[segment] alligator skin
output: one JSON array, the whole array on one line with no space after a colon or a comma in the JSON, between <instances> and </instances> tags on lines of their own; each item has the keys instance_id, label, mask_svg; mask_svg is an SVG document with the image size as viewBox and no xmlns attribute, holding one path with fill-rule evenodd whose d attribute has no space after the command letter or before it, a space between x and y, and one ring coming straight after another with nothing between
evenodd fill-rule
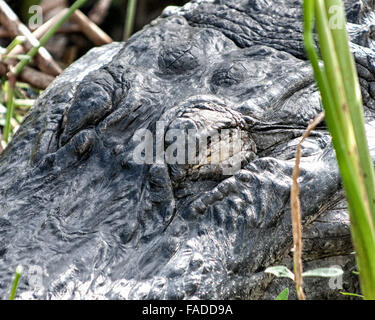
<instances>
[{"instance_id":1,"label":"alligator skin","mask_svg":"<svg viewBox=\"0 0 375 320\"><path fill-rule=\"evenodd\" d=\"M15 268L21 264L25 270L19 286L19 297L29 299L272 299L286 286L293 286L288 280L274 279L263 271L269 266L289 263L292 242L289 197L296 145L309 122L321 111L320 101L309 64L305 57L301 36L301 2L288 0L203 0L191 2L180 8L167 8L162 15L125 43L117 43L94 49L66 70L40 97L0 159L0 297L6 298ZM346 269L342 287L332 289L325 278L306 281L306 291L310 299L342 298L338 291L358 292L358 279L350 272L355 269L348 218L336 162L329 135L323 122L303 144L300 182L306 268L336 264ZM133 156L139 144L134 138L138 129L147 129L156 134L157 121L164 121L167 129L231 130L245 137L245 147L241 155L241 169L231 175L223 174L223 165L203 166L157 162L149 164L138 163ZM372 35L374 1L346 1L348 24L362 89L370 149L375 152L375 56ZM165 148L174 144L165 138Z\"/></svg>"}]
</instances>

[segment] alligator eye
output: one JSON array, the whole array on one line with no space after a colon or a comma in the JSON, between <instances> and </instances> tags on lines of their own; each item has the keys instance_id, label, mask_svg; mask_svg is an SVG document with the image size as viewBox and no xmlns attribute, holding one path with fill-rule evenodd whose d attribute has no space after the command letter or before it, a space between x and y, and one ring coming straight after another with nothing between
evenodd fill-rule
<instances>
[{"instance_id":1,"label":"alligator eye","mask_svg":"<svg viewBox=\"0 0 375 320\"><path fill-rule=\"evenodd\" d=\"M188 71L190 71L198 67L199 63L198 59L191 51L190 45L186 44L188 45L183 46L179 45L180 46L169 46L162 49L159 56L158 63L159 67L164 73L175 74L184 74Z\"/></svg>"},{"instance_id":2,"label":"alligator eye","mask_svg":"<svg viewBox=\"0 0 375 320\"><path fill-rule=\"evenodd\" d=\"M240 64L234 64L236 65L232 65L229 69L227 68L222 68L215 71L211 79L211 84L215 87L224 87L228 88L243 82L245 78L245 71L244 67Z\"/></svg>"}]
</instances>

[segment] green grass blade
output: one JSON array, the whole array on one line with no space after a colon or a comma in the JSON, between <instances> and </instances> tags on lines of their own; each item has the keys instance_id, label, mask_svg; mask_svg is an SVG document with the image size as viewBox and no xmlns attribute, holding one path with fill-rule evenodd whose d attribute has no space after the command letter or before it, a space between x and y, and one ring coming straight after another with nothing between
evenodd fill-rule
<instances>
[{"instance_id":1,"label":"green grass blade","mask_svg":"<svg viewBox=\"0 0 375 320\"><path fill-rule=\"evenodd\" d=\"M17 46L21 44L25 41L25 37L23 36L16 36L8 46L6 49L5 54L2 58L3 62L6 58L7 60L7 55Z\"/></svg>"},{"instance_id":2,"label":"green grass blade","mask_svg":"<svg viewBox=\"0 0 375 320\"><path fill-rule=\"evenodd\" d=\"M349 39L346 29L346 19L344 7L341 0L325 0L325 5L328 15L329 25L336 50L339 54L337 56L341 69L346 97L356 139L362 174L365 184L371 212L372 216L372 221L375 222L375 176L373 162L370 155L365 130L364 114L363 109L361 93L355 62L348 43Z\"/></svg>"},{"instance_id":3,"label":"green grass blade","mask_svg":"<svg viewBox=\"0 0 375 320\"><path fill-rule=\"evenodd\" d=\"M358 265L360 269L361 286L366 299L375 299L375 233L366 188L359 163L358 149L352 121L349 110L341 68L341 62L337 57L337 49L329 27L329 23L324 0L304 0L305 21L304 32L306 51L312 63L314 72L321 94L326 116L326 122L331 135L348 203L351 221L352 238L356 249ZM324 63L324 69L319 67L312 37L314 15L315 15L317 29L321 52Z\"/></svg>"},{"instance_id":4,"label":"green grass blade","mask_svg":"<svg viewBox=\"0 0 375 320\"><path fill-rule=\"evenodd\" d=\"M11 289L10 293L9 300L14 300L16 295L17 290L20 278L23 271L23 270L22 266L18 266L16 269L15 275L14 278Z\"/></svg>"},{"instance_id":5,"label":"green grass blade","mask_svg":"<svg viewBox=\"0 0 375 320\"><path fill-rule=\"evenodd\" d=\"M345 296L351 296L361 298L363 299L365 297L362 295L357 294L353 293L345 292L341 292L339 293Z\"/></svg>"},{"instance_id":6,"label":"green grass blade","mask_svg":"<svg viewBox=\"0 0 375 320\"><path fill-rule=\"evenodd\" d=\"M126 14L126 18L124 30L123 40L126 41L129 39L133 32L134 24L135 17L137 4L137 0L128 0L128 5Z\"/></svg>"},{"instance_id":7,"label":"green grass blade","mask_svg":"<svg viewBox=\"0 0 375 320\"><path fill-rule=\"evenodd\" d=\"M3 134L3 138L6 143L8 143L10 134L11 132L11 120L13 116L14 110L14 85L10 84L12 83L10 82L15 80L10 80L5 83L5 87L4 89L7 93L7 104L6 102L7 110L6 121Z\"/></svg>"}]
</instances>

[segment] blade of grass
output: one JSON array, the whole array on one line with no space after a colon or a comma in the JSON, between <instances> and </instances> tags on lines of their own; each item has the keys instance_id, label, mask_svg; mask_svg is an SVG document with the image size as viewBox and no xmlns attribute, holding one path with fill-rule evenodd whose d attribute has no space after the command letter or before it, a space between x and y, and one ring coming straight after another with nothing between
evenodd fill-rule
<instances>
[{"instance_id":1,"label":"blade of grass","mask_svg":"<svg viewBox=\"0 0 375 320\"><path fill-rule=\"evenodd\" d=\"M17 80L16 86L17 88L28 89L32 88L30 85L30 84L24 82L18 81Z\"/></svg>"},{"instance_id":2,"label":"blade of grass","mask_svg":"<svg viewBox=\"0 0 375 320\"><path fill-rule=\"evenodd\" d=\"M342 292L341 292L339 293L346 296L352 296L356 297L361 298L363 299L364 297L365 296L354 293Z\"/></svg>"},{"instance_id":3,"label":"blade of grass","mask_svg":"<svg viewBox=\"0 0 375 320\"><path fill-rule=\"evenodd\" d=\"M345 122L340 122L340 132L331 132L333 139L338 136L345 137L344 141L346 150L343 155L349 159L348 166L341 167L339 165L344 187L347 197L350 216L351 220L352 236L357 255L357 261L360 271L361 287L366 299L375 299L375 234L371 211L367 195L366 186L364 182L359 160L358 149L356 142L353 125L350 116L349 108L342 76L342 70L348 67L345 65L340 65L337 52L338 48L335 47L334 42L326 12L325 2L322 0L316 0L316 5L317 27L321 50L325 68L325 72L329 81L330 88L335 101L335 121L342 117Z\"/></svg>"},{"instance_id":4,"label":"blade of grass","mask_svg":"<svg viewBox=\"0 0 375 320\"><path fill-rule=\"evenodd\" d=\"M8 46L6 49L5 55L2 57L2 61L3 60L7 59L7 55L17 46L22 44L25 40L25 37L23 36L18 36L13 39L13 40Z\"/></svg>"},{"instance_id":5,"label":"blade of grass","mask_svg":"<svg viewBox=\"0 0 375 320\"><path fill-rule=\"evenodd\" d=\"M14 77L10 77L5 86L5 91L7 95L7 104L6 102L7 110L6 123L4 129L3 136L4 142L8 143L11 130L11 120L13 116L14 108L14 97L15 85L15 81Z\"/></svg>"},{"instance_id":6,"label":"blade of grass","mask_svg":"<svg viewBox=\"0 0 375 320\"><path fill-rule=\"evenodd\" d=\"M348 109L340 67L329 26L324 0L304 0L305 25L304 32L306 51L312 64L314 72L322 98L326 116L326 122L332 137L333 144L348 202L348 206L351 220L352 236L356 249L359 268L364 271L361 282L362 289L367 299L375 299L375 291L373 287L375 283L375 233L364 183L359 163L359 157L357 151L354 131ZM313 43L313 20L315 12L317 28L321 51L324 62L324 68L320 69Z\"/></svg>"},{"instance_id":7,"label":"blade of grass","mask_svg":"<svg viewBox=\"0 0 375 320\"><path fill-rule=\"evenodd\" d=\"M346 22L345 11L341 0L325 0L325 7L328 14L329 25L336 50L340 53L337 56L341 69L346 97L355 135L360 164L369 202L370 209L372 216L372 220L375 221L375 176L373 163L369 152L365 128L363 108L361 94L357 72L354 59L348 44L349 40L346 28Z\"/></svg>"},{"instance_id":8,"label":"blade of grass","mask_svg":"<svg viewBox=\"0 0 375 320\"><path fill-rule=\"evenodd\" d=\"M135 16L137 4L137 0L128 0L128 4L127 8L125 25L124 30L123 40L126 41L129 39L133 31Z\"/></svg>"},{"instance_id":9,"label":"blade of grass","mask_svg":"<svg viewBox=\"0 0 375 320\"><path fill-rule=\"evenodd\" d=\"M11 289L10 293L9 300L14 300L16 295L17 290L20 278L23 271L23 270L22 266L18 266L16 269L15 275L14 278Z\"/></svg>"}]
</instances>

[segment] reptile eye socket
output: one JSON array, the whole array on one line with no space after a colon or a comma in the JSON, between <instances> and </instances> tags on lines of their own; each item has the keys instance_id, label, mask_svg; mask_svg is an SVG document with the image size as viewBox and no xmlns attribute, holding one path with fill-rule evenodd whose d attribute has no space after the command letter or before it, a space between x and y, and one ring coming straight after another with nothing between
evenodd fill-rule
<instances>
[{"instance_id":1,"label":"reptile eye socket","mask_svg":"<svg viewBox=\"0 0 375 320\"><path fill-rule=\"evenodd\" d=\"M214 87L219 87L228 88L241 83L244 81L245 77L244 73L245 73L244 67L241 65L233 65L228 68L221 68L215 71L212 76L211 81L213 91L216 91Z\"/></svg>"},{"instance_id":2,"label":"reptile eye socket","mask_svg":"<svg viewBox=\"0 0 375 320\"><path fill-rule=\"evenodd\" d=\"M158 61L159 68L163 71L163 73L180 75L178 74L186 74L186 72L196 69L199 65L198 58L191 52L191 48L190 44L183 45L183 47L180 43L177 47L172 45L163 48L160 53Z\"/></svg>"}]
</instances>

